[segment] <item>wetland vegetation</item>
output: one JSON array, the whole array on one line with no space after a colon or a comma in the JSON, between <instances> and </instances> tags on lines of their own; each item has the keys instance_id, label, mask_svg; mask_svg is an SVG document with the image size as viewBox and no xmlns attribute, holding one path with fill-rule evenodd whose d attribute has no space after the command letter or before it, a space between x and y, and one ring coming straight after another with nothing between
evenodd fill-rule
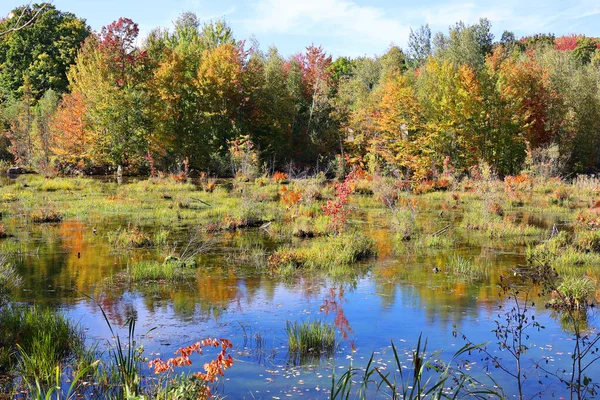
<instances>
[{"instance_id":1,"label":"wetland vegetation","mask_svg":"<svg viewBox=\"0 0 600 400\"><path fill-rule=\"evenodd\" d=\"M277 179L266 175L254 181L221 179L208 191L199 180L164 177L132 178L122 184L109 179L23 177L2 183L2 224L7 236L1 240L3 305L1 309L3 386L5 394L25 392L34 397L46 395L175 398L212 395L244 397L253 390L237 387L250 373L269 377L257 386L278 393L294 393L294 389L276 384L280 374L311 386L310 396L407 396L449 396L453 394L501 398L516 395L579 393L579 397L594 397L596 377L592 368L596 338L593 306L598 295L596 264L600 256L596 228L599 217L593 206L600 192L600 180L588 178L567 182L526 175L501 179L483 174L452 179L448 189L415 194L396 181L355 168L341 181L313 177ZM397 308L398 294L422 303L410 312L385 312ZM517 205L507 187L514 178L527 183ZM30 216L48 208L62 218L41 223ZM548 330L563 340L544 350ZM569 191L569 203L555 202L555 191ZM193 334L177 328L182 321L186 327L206 326ZM565 354L573 354L582 364L577 371ZM426 328L431 324L452 333L439 335ZM551 392L531 383L531 374L550 388ZM385 321L369 322L371 313L383 313ZM284 309L274 320L267 317L273 307ZM423 306L426 319L409 320ZM518 380L520 393L510 391L510 379ZM377 331L362 326L365 322L380 325ZM471 329L475 321L488 329ZM456 326L443 329L437 320ZM220 336L224 342L201 341ZM156 315L169 319L163 325Z\"/></svg>"}]
</instances>

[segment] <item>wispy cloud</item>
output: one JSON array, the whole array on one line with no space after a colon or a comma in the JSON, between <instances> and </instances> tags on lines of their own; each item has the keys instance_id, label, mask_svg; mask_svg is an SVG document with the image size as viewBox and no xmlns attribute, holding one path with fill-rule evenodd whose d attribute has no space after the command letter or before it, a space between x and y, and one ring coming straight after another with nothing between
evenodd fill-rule
<instances>
[{"instance_id":1,"label":"wispy cloud","mask_svg":"<svg viewBox=\"0 0 600 400\"><path fill-rule=\"evenodd\" d=\"M377 7L359 5L355 2L344 0L306 0L296 1L260 0L255 5L253 13L257 18L246 20L249 29L259 35L264 34L281 34L299 36L344 38L350 41L359 42L363 48L367 45L373 45L373 52L380 51L393 41L400 41L408 36L409 28L398 18Z\"/></svg>"}]
</instances>

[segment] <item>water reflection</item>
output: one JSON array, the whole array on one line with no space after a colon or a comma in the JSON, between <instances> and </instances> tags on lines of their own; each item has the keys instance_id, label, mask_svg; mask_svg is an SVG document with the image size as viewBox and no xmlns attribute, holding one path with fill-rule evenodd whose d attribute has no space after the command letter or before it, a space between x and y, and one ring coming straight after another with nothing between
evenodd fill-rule
<instances>
[{"instance_id":1,"label":"water reflection","mask_svg":"<svg viewBox=\"0 0 600 400\"><path fill-rule=\"evenodd\" d=\"M452 352L451 346L463 345L452 337L453 326L462 331L468 331L474 341L484 342L491 339L498 305L504 298L498 288L500 274L510 275L512 266L524 263L524 244L479 237L458 238L456 249L417 249L412 242L398 244L389 228L388 216L381 210L360 212L361 229L376 241L378 258L348 269L347 274L332 279L315 273L285 278L270 275L243 255L254 249L270 252L284 240L259 231L229 232L206 235L213 245L209 252L200 256L195 281L183 284L145 284L131 285L116 278L131 260L164 256L159 250L149 249L117 253L108 243L105 232L119 225L119 221L107 221L99 227L100 234L94 234L92 226L72 219L57 224L37 225L25 224L19 219L4 221L16 237L3 240L3 245L11 241L23 245L27 251L11 256L24 279L23 289L16 294L21 301L50 303L64 308L98 337L107 334L100 307L115 326L122 326L129 317L136 317L144 329L159 327L147 340L148 352L172 353L178 347L208 336L231 337L239 348L240 357L248 357L248 363L237 365L228 373L236 383L235 388L229 388L234 398L265 388L265 380L256 378L267 370L285 371L285 321L305 321L315 317L335 324L341 344L335 357L300 374L304 382L311 382L314 397L325 397L314 389L317 385L328 387L331 368L347 367L351 360L362 367L373 351L388 351L389 339L402 343L413 343L423 330L430 335L430 348ZM569 348L564 331L570 326L563 313L549 312L540 300L534 311L548 327L547 341L555 341L555 346ZM486 267L487 273L473 280L457 278L448 271L448 259L456 255ZM438 204L422 215L422 225L427 232L434 232L448 224L457 225L460 218L449 212L438 216L442 206ZM524 213L515 217L521 222L538 226L551 226L560 216L540 216ZM270 383L273 393L285 392L290 380L285 381L281 372ZM171 240L186 244L188 226L176 226ZM259 353L242 349L248 342L248 330L240 332L240 323L261 336L250 336ZM594 313L581 315L582 327L597 327Z\"/></svg>"}]
</instances>

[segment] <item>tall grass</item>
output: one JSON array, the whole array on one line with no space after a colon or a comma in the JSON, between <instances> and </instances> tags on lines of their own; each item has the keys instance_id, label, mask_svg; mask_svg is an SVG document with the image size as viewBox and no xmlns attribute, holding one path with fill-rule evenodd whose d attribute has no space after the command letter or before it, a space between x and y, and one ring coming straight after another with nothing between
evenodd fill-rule
<instances>
[{"instance_id":1,"label":"tall grass","mask_svg":"<svg viewBox=\"0 0 600 400\"><path fill-rule=\"evenodd\" d=\"M268 262L270 267L281 272L290 272L299 268L318 269L333 269L346 266L376 254L375 244L372 239L359 232L353 232L343 234L338 236L318 238L313 240L305 247L299 249L286 247L276 250L269 258Z\"/></svg>"},{"instance_id":2,"label":"tall grass","mask_svg":"<svg viewBox=\"0 0 600 400\"><path fill-rule=\"evenodd\" d=\"M135 338L135 318L131 317L126 321L125 326L128 331L127 340L123 342L119 334L115 332L112 325L102 307L99 307L110 331L116 342L115 346L111 346L109 350L109 355L113 363L120 388L120 397L131 398L140 394L141 371L141 353L144 348L138 347Z\"/></svg>"},{"instance_id":3,"label":"tall grass","mask_svg":"<svg viewBox=\"0 0 600 400\"><path fill-rule=\"evenodd\" d=\"M456 254L450 258L447 263L447 267L457 279L466 280L476 280L484 278L487 274L487 265L479 265Z\"/></svg>"},{"instance_id":4,"label":"tall grass","mask_svg":"<svg viewBox=\"0 0 600 400\"><path fill-rule=\"evenodd\" d=\"M20 286L22 280L13 266L7 262L6 256L2 255L0 258L0 309L7 303L10 293L15 289Z\"/></svg>"},{"instance_id":5,"label":"tall grass","mask_svg":"<svg viewBox=\"0 0 600 400\"><path fill-rule=\"evenodd\" d=\"M7 306L0 313L0 369L5 371L16 368L22 376L36 379L46 384L54 377L55 369L64 363L71 360L76 352L84 347L83 334L78 326L72 323L62 314L53 310L36 306L29 307Z\"/></svg>"},{"instance_id":6,"label":"tall grass","mask_svg":"<svg viewBox=\"0 0 600 400\"><path fill-rule=\"evenodd\" d=\"M557 308L566 308L574 310L586 309L588 305L588 300L593 297L596 290L596 283L591 279L585 276L565 276L557 288L559 296L553 299L550 303L551 306Z\"/></svg>"},{"instance_id":7,"label":"tall grass","mask_svg":"<svg viewBox=\"0 0 600 400\"><path fill-rule=\"evenodd\" d=\"M290 359L296 364L302 364L305 359L310 359L311 355L318 357L322 354L330 355L335 350L335 328L333 325L317 320L300 323L288 321L286 323L286 331L288 338L288 348L290 355Z\"/></svg>"}]
</instances>

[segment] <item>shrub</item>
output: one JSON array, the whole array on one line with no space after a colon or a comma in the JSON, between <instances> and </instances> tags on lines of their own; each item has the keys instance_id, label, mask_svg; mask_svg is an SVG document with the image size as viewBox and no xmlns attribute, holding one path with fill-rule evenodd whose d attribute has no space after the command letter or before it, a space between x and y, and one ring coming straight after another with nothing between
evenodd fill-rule
<instances>
[{"instance_id":1,"label":"shrub","mask_svg":"<svg viewBox=\"0 0 600 400\"><path fill-rule=\"evenodd\" d=\"M552 204L563 205L566 201L570 199L570 195L568 189L565 187L558 187L554 192L551 199Z\"/></svg>"},{"instance_id":2,"label":"shrub","mask_svg":"<svg viewBox=\"0 0 600 400\"><path fill-rule=\"evenodd\" d=\"M487 204L487 211L492 214L499 215L497 216L502 216L504 215L504 211L502 207L499 203L492 201Z\"/></svg>"},{"instance_id":3,"label":"shrub","mask_svg":"<svg viewBox=\"0 0 600 400\"><path fill-rule=\"evenodd\" d=\"M299 203L302 198L302 192L290 189L286 186L282 186L280 192L280 199L283 204L288 208L289 208Z\"/></svg>"},{"instance_id":4,"label":"shrub","mask_svg":"<svg viewBox=\"0 0 600 400\"><path fill-rule=\"evenodd\" d=\"M0 224L0 238L5 238L9 236L6 226L4 224Z\"/></svg>"},{"instance_id":5,"label":"shrub","mask_svg":"<svg viewBox=\"0 0 600 400\"><path fill-rule=\"evenodd\" d=\"M277 171L273 174L272 178L274 182L280 183L289 179L289 175L285 173Z\"/></svg>"}]
</instances>

